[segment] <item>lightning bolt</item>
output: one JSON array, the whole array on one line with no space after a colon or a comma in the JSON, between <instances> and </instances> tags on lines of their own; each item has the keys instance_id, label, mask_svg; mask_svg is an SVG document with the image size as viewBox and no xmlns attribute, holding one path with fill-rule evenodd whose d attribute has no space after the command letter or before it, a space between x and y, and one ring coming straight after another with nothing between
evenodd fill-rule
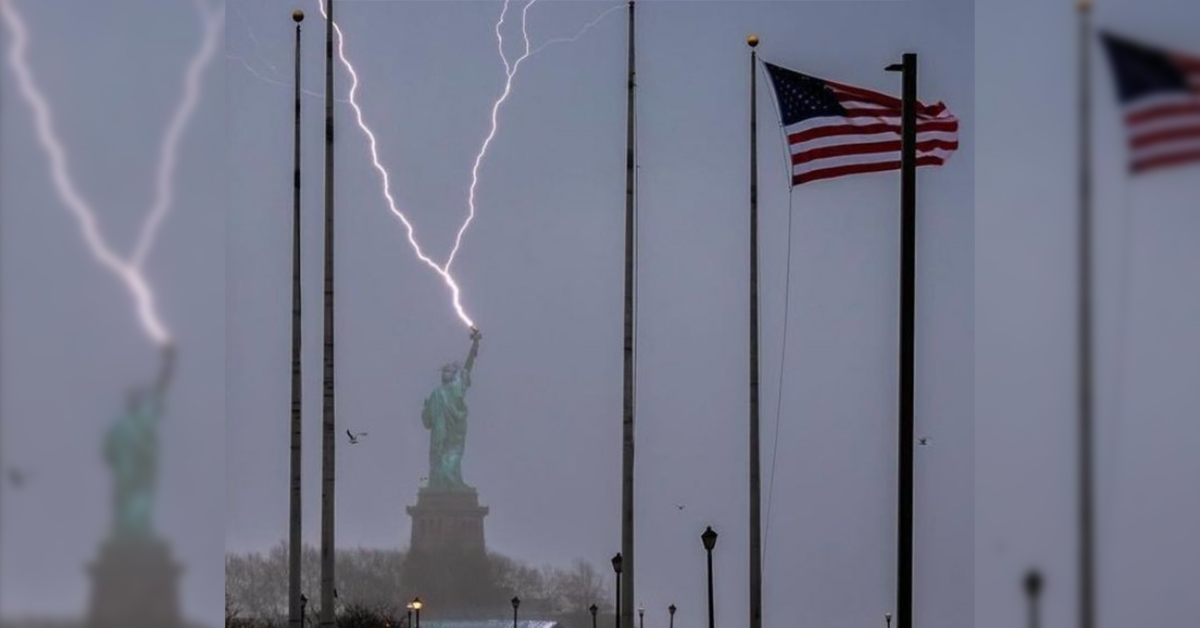
<instances>
[{"instance_id":1,"label":"lightning bolt","mask_svg":"<svg viewBox=\"0 0 1200 628\"><path fill-rule=\"evenodd\" d=\"M404 224L408 240L419 260L439 275L450 290L454 308L460 319L471 328L475 326L461 304L461 291L449 269L460 248L463 235L476 214L476 189L478 184L480 167L497 132L499 110L511 93L513 82L524 60L553 44L575 41L622 5L611 7L586 24L573 36L550 40L532 49L527 27L527 15L530 8L537 0L531 0L524 5L521 14L521 27L524 46L522 54L512 62L506 54L502 29L511 0L505 0L495 29L499 54L505 68L506 83L501 95L494 101L491 110L491 126L475 158L472 170L472 179L468 194L468 215L456 234L455 243L444 265L440 265L423 252L415 236L415 228L405 214L399 210L391 189L389 173L379 160L376 137L367 124L356 98L359 81L358 74L345 54L343 33L335 21L333 25L336 35L339 59L351 75L349 102L354 109L358 126L367 137L373 165L381 177L384 195L390 211ZM322 18L328 19L324 0L318 1Z\"/></svg>"},{"instance_id":2,"label":"lightning bolt","mask_svg":"<svg viewBox=\"0 0 1200 628\"><path fill-rule=\"evenodd\" d=\"M524 44L524 53L510 64L505 52L502 27L509 4L509 0L505 0L500 17L495 29L498 42L498 50L505 67L506 83L503 92L493 104L491 111L491 127L476 156L472 170L472 179L468 196L468 214L457 233L454 245L444 266L448 270L460 249L463 236L476 215L476 192L479 176L479 170L498 128L498 111L511 93L513 81L523 61L551 45L576 41L613 11L621 8L623 4L614 5L583 26L574 36L552 39L531 50L531 45L527 27L527 15L529 8L538 0L531 0L523 7L521 27Z\"/></svg>"},{"instance_id":3,"label":"lightning bolt","mask_svg":"<svg viewBox=\"0 0 1200 628\"><path fill-rule=\"evenodd\" d=\"M170 344L170 335L160 318L153 293L142 272L143 262L153 244L159 226L169 210L173 197L173 176L180 137L195 108L199 94L199 76L214 54L224 22L224 6L210 12L199 0L195 3L202 17L204 34L200 48L188 64L182 99L171 117L160 148L160 166L157 173L155 200L140 233L134 252L126 259L115 252L101 233L94 208L78 190L70 174L66 151L55 130L49 104L34 79L26 58L29 37L26 25L10 0L0 0L0 15L12 35L9 57L10 65L17 78L19 92L34 114L36 135L47 156L55 189L60 198L78 221L84 240L97 262L115 274L131 293L140 323L151 340L161 345Z\"/></svg>"},{"instance_id":4,"label":"lightning bolt","mask_svg":"<svg viewBox=\"0 0 1200 628\"><path fill-rule=\"evenodd\" d=\"M459 318L469 327L474 327L474 323L466 313L461 304L460 288L452 275L424 253L416 239L414 227L405 214L398 209L396 201L392 194L388 172L381 163L378 153L376 137L365 122L362 111L356 97L359 82L357 73L345 54L343 33L335 20L333 26L335 31L339 58L350 74L352 80L349 96L349 101L355 112L358 126L368 138L373 165L381 176L384 194L390 210L401 222L406 230L408 240L420 261L427 265L441 277L451 292L453 306ZM323 18L328 19L324 0L319 0L320 11Z\"/></svg>"}]
</instances>

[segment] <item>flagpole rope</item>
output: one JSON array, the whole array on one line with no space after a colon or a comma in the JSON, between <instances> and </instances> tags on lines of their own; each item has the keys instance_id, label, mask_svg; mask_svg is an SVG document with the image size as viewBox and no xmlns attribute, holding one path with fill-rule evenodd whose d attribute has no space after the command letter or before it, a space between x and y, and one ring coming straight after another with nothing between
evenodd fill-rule
<instances>
[{"instance_id":1,"label":"flagpole rope","mask_svg":"<svg viewBox=\"0 0 1200 628\"><path fill-rule=\"evenodd\" d=\"M776 411L768 487L767 504L762 547L762 564L764 572L768 555L767 546L769 535L779 437L783 386L785 371L789 313L790 308L791 260L793 229L792 227L793 217L794 185L792 185L792 174L790 166L790 152L777 99L770 98L777 115L784 156L783 164L785 172L785 179L789 184L788 207L787 246L786 263L783 326L777 394ZM759 59L759 68L766 78L768 86L772 84L761 59Z\"/></svg>"}]
</instances>

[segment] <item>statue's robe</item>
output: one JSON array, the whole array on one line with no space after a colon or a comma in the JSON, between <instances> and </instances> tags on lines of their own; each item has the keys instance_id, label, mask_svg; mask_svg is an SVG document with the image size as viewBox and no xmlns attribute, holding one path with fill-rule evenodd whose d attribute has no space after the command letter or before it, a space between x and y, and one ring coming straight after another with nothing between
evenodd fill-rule
<instances>
[{"instance_id":1,"label":"statue's robe","mask_svg":"<svg viewBox=\"0 0 1200 628\"><path fill-rule=\"evenodd\" d=\"M462 481L461 463L464 450L467 428L468 411L465 401L465 395L470 383L469 372L460 370L450 382L443 384L433 391L425 402L422 417L425 427L430 430L429 470L429 485L430 489L453 490L462 490L470 488Z\"/></svg>"},{"instance_id":2,"label":"statue's robe","mask_svg":"<svg viewBox=\"0 0 1200 628\"><path fill-rule=\"evenodd\" d=\"M113 496L114 536L121 538L148 538L151 534L151 515L159 465L158 426L158 413L152 404L145 403L119 418L108 430L105 442L105 458L111 470L114 483Z\"/></svg>"}]
</instances>

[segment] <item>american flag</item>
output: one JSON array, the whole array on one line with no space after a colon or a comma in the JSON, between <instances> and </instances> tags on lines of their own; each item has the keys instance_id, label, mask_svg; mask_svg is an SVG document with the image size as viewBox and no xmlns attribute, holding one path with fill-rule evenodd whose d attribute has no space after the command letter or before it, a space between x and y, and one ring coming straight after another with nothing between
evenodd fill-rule
<instances>
[{"instance_id":1,"label":"american flag","mask_svg":"<svg viewBox=\"0 0 1200 628\"><path fill-rule=\"evenodd\" d=\"M790 153L793 185L854 174L900 169L901 133L901 100L895 97L810 76L771 64L764 63L774 88ZM958 121L941 102L931 105L918 104L917 166L942 165L958 147Z\"/></svg>"},{"instance_id":2,"label":"american flag","mask_svg":"<svg viewBox=\"0 0 1200 628\"><path fill-rule=\"evenodd\" d=\"M1103 32L1101 37L1113 69L1118 94L1129 136L1131 171L1138 173L1200 160L1200 57L1157 49Z\"/></svg>"}]
</instances>

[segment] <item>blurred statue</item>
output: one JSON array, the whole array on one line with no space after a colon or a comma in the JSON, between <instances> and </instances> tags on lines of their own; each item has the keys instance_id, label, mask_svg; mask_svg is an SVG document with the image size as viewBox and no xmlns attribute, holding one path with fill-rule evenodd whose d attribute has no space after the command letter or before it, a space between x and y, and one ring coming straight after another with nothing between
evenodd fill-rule
<instances>
[{"instance_id":1,"label":"blurred statue","mask_svg":"<svg viewBox=\"0 0 1200 628\"><path fill-rule=\"evenodd\" d=\"M119 541L148 541L154 539L151 520L159 463L158 426L163 414L165 396L172 374L175 348L167 344L163 349L163 360L158 378L152 388L134 388L128 392L126 412L109 428L106 436L104 454L113 478L113 539Z\"/></svg>"},{"instance_id":2,"label":"blurred statue","mask_svg":"<svg viewBox=\"0 0 1200 628\"><path fill-rule=\"evenodd\" d=\"M478 350L481 334L477 328L471 328L472 345L464 365L453 363L443 366L441 370L441 385L431 393L424 403L422 418L425 428L430 430L430 437L428 486L431 491L464 492L475 490L463 482L461 472L461 463L464 450L467 428L468 409L465 403L465 394L471 383L471 373Z\"/></svg>"}]
</instances>

